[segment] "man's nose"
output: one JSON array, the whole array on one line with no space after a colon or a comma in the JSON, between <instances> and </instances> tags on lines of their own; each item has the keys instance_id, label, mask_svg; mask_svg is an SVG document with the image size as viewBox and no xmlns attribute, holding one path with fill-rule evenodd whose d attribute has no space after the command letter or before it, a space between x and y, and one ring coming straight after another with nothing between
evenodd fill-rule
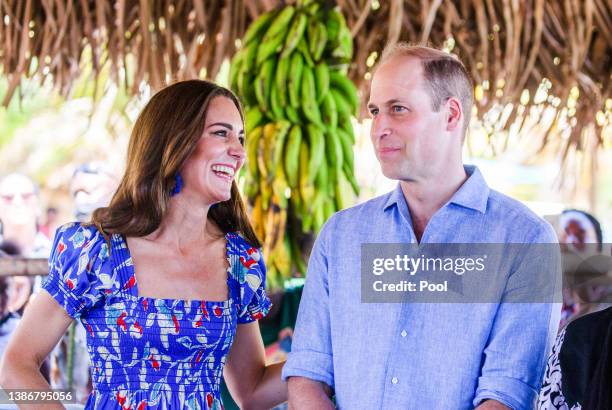
<instances>
[{"instance_id":1,"label":"man's nose","mask_svg":"<svg viewBox=\"0 0 612 410\"><path fill-rule=\"evenodd\" d=\"M371 138L375 141L381 139L390 134L389 122L384 114L379 114L373 118L371 126Z\"/></svg>"}]
</instances>

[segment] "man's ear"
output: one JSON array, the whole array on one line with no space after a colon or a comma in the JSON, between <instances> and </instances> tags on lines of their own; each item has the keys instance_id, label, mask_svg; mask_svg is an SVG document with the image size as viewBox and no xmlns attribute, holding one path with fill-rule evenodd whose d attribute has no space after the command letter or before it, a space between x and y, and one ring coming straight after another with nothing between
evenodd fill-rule
<instances>
[{"instance_id":1,"label":"man's ear","mask_svg":"<svg viewBox=\"0 0 612 410\"><path fill-rule=\"evenodd\" d=\"M447 130L452 131L457 129L461 126L464 115L461 103L458 98L454 97L450 97L446 102L447 122Z\"/></svg>"}]
</instances>

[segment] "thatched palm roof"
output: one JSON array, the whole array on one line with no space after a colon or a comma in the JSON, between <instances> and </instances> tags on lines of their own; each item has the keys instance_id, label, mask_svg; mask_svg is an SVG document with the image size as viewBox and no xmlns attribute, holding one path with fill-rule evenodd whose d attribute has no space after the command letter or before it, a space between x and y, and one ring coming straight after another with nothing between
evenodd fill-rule
<instances>
[{"instance_id":1,"label":"thatched palm roof","mask_svg":"<svg viewBox=\"0 0 612 410\"><path fill-rule=\"evenodd\" d=\"M610 123L610 107L605 108L606 100L612 98L612 4L607 0L339 0L327 2L330 7L338 3L354 33L355 53L349 76L361 87L363 96L367 98L368 72L385 45L400 40L446 46L463 59L477 83L478 112L482 114L495 105L513 105L502 126L506 128L516 121L524 127L523 114L532 107L540 109L549 105L557 110L556 119L545 126L541 143L544 148L553 137L557 137L564 120L574 127L557 149L563 152L584 148L585 132L602 144L602 123ZM23 78L52 78L55 87L68 96L73 82L80 75L82 56L90 55L95 80L104 66L110 65L111 79L135 95L144 81L156 90L171 81L196 77L214 78L225 59L233 55L248 24L261 13L284 2L269 0L139 0L94 1L90 0L0 0L0 65L10 84L2 104L7 105ZM539 87L549 88L557 97L539 101L534 95Z\"/></svg>"}]
</instances>

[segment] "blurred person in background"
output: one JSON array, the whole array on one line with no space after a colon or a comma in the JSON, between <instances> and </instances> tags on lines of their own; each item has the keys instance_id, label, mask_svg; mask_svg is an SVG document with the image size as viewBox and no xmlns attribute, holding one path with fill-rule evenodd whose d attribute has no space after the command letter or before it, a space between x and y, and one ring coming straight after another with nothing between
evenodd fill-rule
<instances>
[{"instance_id":1,"label":"blurred person in background","mask_svg":"<svg viewBox=\"0 0 612 410\"><path fill-rule=\"evenodd\" d=\"M99 161L93 161L82 164L74 172L70 184L70 191L73 202L76 221L84 222L89 221L93 212L97 209L108 205L117 187L119 182L118 178L112 169L104 163Z\"/></svg>"},{"instance_id":2,"label":"blurred person in background","mask_svg":"<svg viewBox=\"0 0 612 410\"><path fill-rule=\"evenodd\" d=\"M37 186L31 178L19 173L11 173L0 180L0 219L2 223L2 235L4 240L13 241L21 250L23 256L30 258L48 258L50 251L51 244L49 240L39 229L39 218L41 213L39 191Z\"/></svg>"},{"instance_id":3,"label":"blurred person in background","mask_svg":"<svg viewBox=\"0 0 612 410\"><path fill-rule=\"evenodd\" d=\"M558 234L563 256L565 285L561 327L565 326L568 322L584 315L612 306L609 302L612 289L606 280L599 280L605 275L606 267L597 267L597 263L606 263L604 259L592 258L601 252L603 245L602 240L603 236L600 223L594 216L585 211L574 209L568 209L561 214L559 219Z\"/></svg>"},{"instance_id":4,"label":"blurred person in background","mask_svg":"<svg viewBox=\"0 0 612 410\"><path fill-rule=\"evenodd\" d=\"M8 276L0 276L0 357L3 354L9 338L19 321L19 314L16 313L25 303L29 294L29 281L24 282L19 278ZM19 247L10 241L3 241L0 245L0 258L4 258L10 256L19 254Z\"/></svg>"},{"instance_id":5,"label":"blurred person in background","mask_svg":"<svg viewBox=\"0 0 612 410\"><path fill-rule=\"evenodd\" d=\"M563 255L565 283L564 288L564 313L565 317L548 361L538 401L538 410L612 410L612 303L612 256L608 247L604 249L602 241L602 231L599 223L595 217L584 211L572 209L563 212L559 220L559 238Z\"/></svg>"},{"instance_id":6,"label":"blurred person in background","mask_svg":"<svg viewBox=\"0 0 612 410\"><path fill-rule=\"evenodd\" d=\"M32 283L28 277L24 276L5 276L7 272L3 272L4 276L0 276L0 358L1 358L12 334L20 320L22 311L26 304L31 293ZM8 241L2 241L0 244L0 258L19 256L21 253L19 248L14 242ZM49 363L46 359L41 366L41 372L47 381L49 379Z\"/></svg>"},{"instance_id":7,"label":"blurred person in background","mask_svg":"<svg viewBox=\"0 0 612 410\"><path fill-rule=\"evenodd\" d=\"M40 225L39 231L43 234L50 239L54 236L55 230L59 225L58 216L59 218L59 212L57 208L53 207L48 207L46 210L46 217L44 223Z\"/></svg>"},{"instance_id":8,"label":"blurred person in background","mask_svg":"<svg viewBox=\"0 0 612 410\"><path fill-rule=\"evenodd\" d=\"M51 355L51 387L58 389L69 389L74 391L77 401L84 403L87 399L91 391L91 379L89 373L89 358L86 342L86 333L84 327L73 324L54 350ZM93 213L96 209L108 206L113 194L116 190L119 182L117 177L111 168L101 161L93 161L82 164L75 169L70 181L70 192L73 203L73 208L75 220L82 222L90 221ZM72 368L69 368L69 363L72 363Z\"/></svg>"},{"instance_id":9,"label":"blurred person in background","mask_svg":"<svg viewBox=\"0 0 612 410\"><path fill-rule=\"evenodd\" d=\"M538 410L612 410L612 306L607 309L584 315L570 322L559 334L548 361L543 382L538 401Z\"/></svg>"}]
</instances>

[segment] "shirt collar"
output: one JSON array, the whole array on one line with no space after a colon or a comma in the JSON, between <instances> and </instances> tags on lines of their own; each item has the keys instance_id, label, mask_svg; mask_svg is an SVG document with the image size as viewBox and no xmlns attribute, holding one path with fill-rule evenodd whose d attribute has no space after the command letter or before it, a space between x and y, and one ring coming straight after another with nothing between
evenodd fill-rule
<instances>
[{"instance_id":1,"label":"shirt collar","mask_svg":"<svg viewBox=\"0 0 612 410\"><path fill-rule=\"evenodd\" d=\"M465 165L464 168L468 178L455 194L452 197L449 202L458 205L484 213L485 213L490 190L483 176L477 167L473 165Z\"/></svg>"},{"instance_id":2,"label":"shirt collar","mask_svg":"<svg viewBox=\"0 0 612 410\"><path fill-rule=\"evenodd\" d=\"M464 165L465 172L469 176L463 184L455 193L451 198L449 202L467 208L476 210L482 213L485 213L490 190L478 168L472 165ZM383 209L386 210L393 205L396 205L405 200L400 184L398 183L395 189L389 193Z\"/></svg>"}]
</instances>

